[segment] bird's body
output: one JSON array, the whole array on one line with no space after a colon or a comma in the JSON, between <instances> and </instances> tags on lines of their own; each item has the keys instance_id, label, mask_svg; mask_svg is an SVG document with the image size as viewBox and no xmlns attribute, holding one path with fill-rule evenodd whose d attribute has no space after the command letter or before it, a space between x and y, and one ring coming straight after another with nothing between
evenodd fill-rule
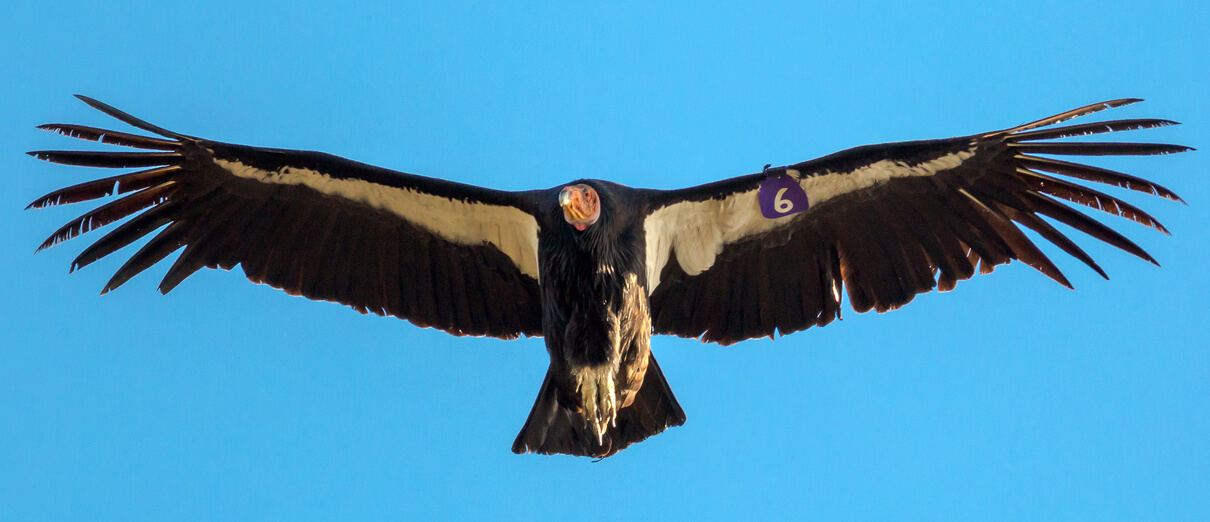
<instances>
[{"instance_id":1,"label":"bird's body","mask_svg":"<svg viewBox=\"0 0 1210 522\"><path fill-rule=\"evenodd\" d=\"M1024 226L1105 276L1093 259L1049 222L1056 221L1154 263L1154 259L1130 240L1065 203L1084 205L1167 232L1155 219L1127 202L1065 179L1099 182L1181 201L1172 191L1135 176L1048 157L1055 155L1140 155L1182 152L1188 147L1143 143L1056 142L1061 138L1172 125L1168 120L1134 119L1055 127L1060 122L1139 100L1118 100L1087 106L1010 129L955 138L858 147L818 159L679 190L636 189L601 180L580 180L545 190L505 192L383 169L320 153L240 146L173 133L85 97L91 106L163 139L59 123L41 127L61 134L153 152L41 151L31 155L59 163L110 168L153 167L56 190L29 205L43 207L127 194L68 223L44 242L40 249L132 216L77 256L72 269L89 264L159 230L108 282L107 292L183 247L159 286L166 293L200 268L242 268L249 279L309 298L342 302L364 313L394 316L459 335L543 336L551 359L548 373L512 450L604 457L686 420L650 348L652 334L676 335L725 344L825 325L839 317L843 293L857 312L892 310L931 290L950 290L961 280L1017 259L1064 285L1071 283L1017 226Z\"/></svg>"},{"instance_id":2,"label":"bird's body","mask_svg":"<svg viewBox=\"0 0 1210 522\"><path fill-rule=\"evenodd\" d=\"M650 356L651 321L645 269L645 239L642 207L616 203L644 201L643 191L599 180L582 180L572 183L590 185L600 197L601 219L582 231L563 225L564 215L559 205L540 210L538 256L542 275L543 333L551 360L548 376L533 410L514 447L514 451L556 449L547 442L550 425L559 423L574 431L569 439L549 441L555 446L573 449L576 444L586 444L586 454L605 457L633 442L637 428L645 439L651 429L683 424L684 415L659 371L653 372L650 381L657 403L633 405L647 379ZM642 415L641 420L628 415L617 418L620 411ZM646 423L649 427L642 431L635 423ZM579 281L576 285L558 284L562 281ZM539 201L555 201L550 197L540 197Z\"/></svg>"}]
</instances>

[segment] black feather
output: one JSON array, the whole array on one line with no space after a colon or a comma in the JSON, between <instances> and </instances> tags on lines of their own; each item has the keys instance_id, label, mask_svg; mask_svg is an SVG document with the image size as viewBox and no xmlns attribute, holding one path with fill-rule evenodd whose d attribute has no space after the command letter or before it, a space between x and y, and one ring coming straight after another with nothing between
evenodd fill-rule
<instances>
[{"instance_id":1,"label":"black feather","mask_svg":"<svg viewBox=\"0 0 1210 522\"><path fill-rule=\"evenodd\" d=\"M27 154L41 160L67 165L107 168L133 168L157 166L176 165L183 161L183 155L173 152L159 152L151 153L129 152L65 151L50 150L46 151L32 151Z\"/></svg>"},{"instance_id":2,"label":"black feather","mask_svg":"<svg viewBox=\"0 0 1210 522\"><path fill-rule=\"evenodd\" d=\"M1023 194L1037 213L1048 216L1109 244L1159 266L1158 262L1140 247L1119 233L1099 222L1085 215L1042 194L1030 193Z\"/></svg>"},{"instance_id":3,"label":"black feather","mask_svg":"<svg viewBox=\"0 0 1210 522\"><path fill-rule=\"evenodd\" d=\"M1112 108L1120 107L1144 101L1141 99L1131 98L1102 102L1081 107L1006 130L995 134L1016 133L1032 129L1059 123Z\"/></svg>"},{"instance_id":4,"label":"black feather","mask_svg":"<svg viewBox=\"0 0 1210 522\"><path fill-rule=\"evenodd\" d=\"M1063 161L1055 159L1021 155L1017 158L1022 167L1035 171L1041 171L1064 175L1090 181L1114 185L1132 190L1154 194L1174 201L1185 202L1172 191L1162 186L1135 176L1102 168Z\"/></svg>"},{"instance_id":5,"label":"black feather","mask_svg":"<svg viewBox=\"0 0 1210 522\"><path fill-rule=\"evenodd\" d=\"M170 166L114 176L75 185L54 191L39 198L27 206L26 209L47 207L74 203L96 199L116 194L123 194L161 184L169 180L172 175L181 169L175 166Z\"/></svg>"},{"instance_id":6,"label":"black feather","mask_svg":"<svg viewBox=\"0 0 1210 522\"><path fill-rule=\"evenodd\" d=\"M137 148L157 150L175 150L181 147L179 142L96 128L79 125L67 124L47 124L36 127L42 130L52 131L64 136L108 144Z\"/></svg>"},{"instance_id":7,"label":"black feather","mask_svg":"<svg viewBox=\"0 0 1210 522\"><path fill-rule=\"evenodd\" d=\"M1169 235L1171 234L1157 219L1133 205L1114 197L1096 190L1039 173L1019 169L1018 174L1037 192L1048 194L1092 208L1098 209L1110 214L1122 217L1149 227Z\"/></svg>"},{"instance_id":8,"label":"black feather","mask_svg":"<svg viewBox=\"0 0 1210 522\"><path fill-rule=\"evenodd\" d=\"M150 132L164 136L180 140L190 140L195 139L185 135L172 132L139 119L104 103L83 95L74 95L79 99L94 108L131 126Z\"/></svg>"},{"instance_id":9,"label":"black feather","mask_svg":"<svg viewBox=\"0 0 1210 522\"><path fill-rule=\"evenodd\" d=\"M116 200L95 209L79 217L60 228L43 242L36 251L40 251L87 232L104 226L124 218L163 201L171 196L176 187L174 182L170 181Z\"/></svg>"},{"instance_id":10,"label":"black feather","mask_svg":"<svg viewBox=\"0 0 1210 522\"><path fill-rule=\"evenodd\" d=\"M1017 133L1011 135L1012 141L1031 141L1063 138L1099 134L1113 132L1155 128L1180 124L1174 121L1157 119L1128 119L1075 125Z\"/></svg>"},{"instance_id":11,"label":"black feather","mask_svg":"<svg viewBox=\"0 0 1210 522\"><path fill-rule=\"evenodd\" d=\"M183 237L188 225L181 222L176 222L167 227L154 237L129 259L115 274L105 286L101 293L105 294L119 287L132 278L183 246Z\"/></svg>"},{"instance_id":12,"label":"black feather","mask_svg":"<svg viewBox=\"0 0 1210 522\"><path fill-rule=\"evenodd\" d=\"M1186 146L1163 144L1143 143L1107 142L1041 143L1028 142L1024 143L1008 143L1020 153L1097 156L1112 155L1158 155L1185 152L1193 149Z\"/></svg>"},{"instance_id":13,"label":"black feather","mask_svg":"<svg viewBox=\"0 0 1210 522\"><path fill-rule=\"evenodd\" d=\"M176 215L180 205L170 202L158 205L138 215L114 229L85 249L72 261L70 270L73 271L84 267L142 238L147 234L176 219Z\"/></svg>"}]
</instances>

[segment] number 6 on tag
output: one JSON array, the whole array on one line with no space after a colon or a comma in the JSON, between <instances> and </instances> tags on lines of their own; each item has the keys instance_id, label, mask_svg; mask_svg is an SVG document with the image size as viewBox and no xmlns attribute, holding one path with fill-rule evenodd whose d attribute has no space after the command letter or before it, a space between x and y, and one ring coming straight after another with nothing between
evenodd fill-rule
<instances>
[{"instance_id":1,"label":"number 6 on tag","mask_svg":"<svg viewBox=\"0 0 1210 522\"><path fill-rule=\"evenodd\" d=\"M772 219L783 217L807 210L809 206L807 196L795 178L789 175L782 175L766 178L759 186L758 199L762 214L765 218Z\"/></svg>"}]
</instances>

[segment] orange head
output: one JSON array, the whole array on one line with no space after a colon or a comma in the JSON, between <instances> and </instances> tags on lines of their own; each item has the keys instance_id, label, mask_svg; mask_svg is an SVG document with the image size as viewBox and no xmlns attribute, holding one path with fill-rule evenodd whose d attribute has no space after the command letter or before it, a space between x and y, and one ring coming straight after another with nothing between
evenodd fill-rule
<instances>
[{"instance_id":1,"label":"orange head","mask_svg":"<svg viewBox=\"0 0 1210 522\"><path fill-rule=\"evenodd\" d=\"M559 203L562 208L566 221L579 231L583 231L598 220L600 215L600 203L598 194L592 187L585 184L569 185L561 190L559 197Z\"/></svg>"}]
</instances>

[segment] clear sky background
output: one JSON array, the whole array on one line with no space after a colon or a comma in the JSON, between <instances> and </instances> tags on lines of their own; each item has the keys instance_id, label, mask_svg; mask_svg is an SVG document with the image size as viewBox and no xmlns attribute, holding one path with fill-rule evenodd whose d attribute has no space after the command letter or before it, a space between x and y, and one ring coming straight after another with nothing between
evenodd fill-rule
<instances>
[{"instance_id":1,"label":"clear sky background","mask_svg":"<svg viewBox=\"0 0 1210 522\"><path fill-rule=\"evenodd\" d=\"M6 188L0 194L0 507L1 520L248 520L589 517L606 519L779 518L934 520L1206 520L1210 515L1210 350L1206 342L1210 206L1210 15L1205 1L1162 3L966 2L845 6L789 2L585 2L585 7L476 2L204 3L7 1L0 5L0 168ZM547 187L583 176L660 189L697 184L870 143L955 136L1007 127L1093 102L1128 96L1149 100L1107 116L1171 118L1187 125L1121 136L1123 140L1176 142L1204 149L1182 155L1095 162L1167 184L1189 205L1106 187L1154 214L1174 232L1171 238L1118 218L1106 220L1159 258L1161 269L1072 232L1114 279L1107 282L1054 247L1046 248L1078 289L1070 292L1018 262L889 314L854 314L825 328L726 347L660 336L652 344L689 421L598 464L582 458L513 455L508 448L528 413L548 363L542 340L465 339L248 284L241 272L202 271L165 297L154 291L167 262L102 298L97 293L133 248L68 276L68 263L98 232L32 256L37 243L89 205L23 212L28 202L53 189L109 173L37 162L23 152L83 144L33 129L38 123L67 122L125 128L70 97L85 93L171 130L230 142L318 150L401 170L504 189Z\"/></svg>"}]
</instances>

